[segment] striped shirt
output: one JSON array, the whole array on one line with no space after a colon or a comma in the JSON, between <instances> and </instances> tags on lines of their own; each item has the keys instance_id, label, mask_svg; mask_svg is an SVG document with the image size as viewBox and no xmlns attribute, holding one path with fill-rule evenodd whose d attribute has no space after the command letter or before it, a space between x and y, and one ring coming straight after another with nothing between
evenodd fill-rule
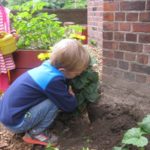
<instances>
[{"instance_id":1,"label":"striped shirt","mask_svg":"<svg viewBox=\"0 0 150 150\"><path fill-rule=\"evenodd\" d=\"M8 70L11 70L15 68L15 64L13 58L11 54L6 55L2 55L0 52L0 73L7 73ZM10 29L9 18L9 10L6 8L2 6L0 6L0 31L5 31L9 33L10 33Z\"/></svg>"}]
</instances>

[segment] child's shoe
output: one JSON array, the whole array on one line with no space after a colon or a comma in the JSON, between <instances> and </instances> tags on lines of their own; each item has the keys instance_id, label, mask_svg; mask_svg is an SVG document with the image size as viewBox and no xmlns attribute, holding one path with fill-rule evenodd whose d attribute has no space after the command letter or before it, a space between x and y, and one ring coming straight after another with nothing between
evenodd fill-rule
<instances>
[{"instance_id":1,"label":"child's shoe","mask_svg":"<svg viewBox=\"0 0 150 150\"><path fill-rule=\"evenodd\" d=\"M37 135L32 135L28 133L27 133L23 136L23 140L27 143L33 144L37 144L47 146L49 143L52 147L56 147L58 143L57 144L58 140L58 137L55 135L51 133L49 136L47 136L43 133L41 133Z\"/></svg>"}]
</instances>

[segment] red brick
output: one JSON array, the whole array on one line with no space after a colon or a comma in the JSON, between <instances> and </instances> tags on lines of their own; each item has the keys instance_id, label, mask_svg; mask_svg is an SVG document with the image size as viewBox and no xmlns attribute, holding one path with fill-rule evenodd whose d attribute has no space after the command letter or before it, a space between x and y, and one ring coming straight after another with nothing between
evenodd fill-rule
<instances>
[{"instance_id":1,"label":"red brick","mask_svg":"<svg viewBox=\"0 0 150 150\"><path fill-rule=\"evenodd\" d=\"M116 12L115 15L115 21L125 21L125 13L120 12Z\"/></svg>"},{"instance_id":2,"label":"red brick","mask_svg":"<svg viewBox=\"0 0 150 150\"><path fill-rule=\"evenodd\" d=\"M103 50L103 57L113 58L114 56L114 51L109 50L105 51L107 50Z\"/></svg>"},{"instance_id":3,"label":"red brick","mask_svg":"<svg viewBox=\"0 0 150 150\"><path fill-rule=\"evenodd\" d=\"M115 2L104 2L103 9L105 11L114 11L119 10L119 3Z\"/></svg>"},{"instance_id":4,"label":"red brick","mask_svg":"<svg viewBox=\"0 0 150 150\"><path fill-rule=\"evenodd\" d=\"M137 62L141 63L142 64L148 64L148 55L140 54L142 55L138 55L137 58Z\"/></svg>"},{"instance_id":5,"label":"red brick","mask_svg":"<svg viewBox=\"0 0 150 150\"><path fill-rule=\"evenodd\" d=\"M144 48L143 49L145 53L150 53L150 45L144 45Z\"/></svg>"},{"instance_id":6,"label":"red brick","mask_svg":"<svg viewBox=\"0 0 150 150\"><path fill-rule=\"evenodd\" d=\"M130 61L135 61L136 55L137 54L129 53L125 53L125 60Z\"/></svg>"},{"instance_id":7,"label":"red brick","mask_svg":"<svg viewBox=\"0 0 150 150\"><path fill-rule=\"evenodd\" d=\"M131 72L124 72L124 78L128 80L133 82L134 80L135 82L135 74Z\"/></svg>"},{"instance_id":8,"label":"red brick","mask_svg":"<svg viewBox=\"0 0 150 150\"><path fill-rule=\"evenodd\" d=\"M140 21L143 22L150 22L150 12L144 12L140 13Z\"/></svg>"},{"instance_id":9,"label":"red brick","mask_svg":"<svg viewBox=\"0 0 150 150\"><path fill-rule=\"evenodd\" d=\"M138 13L128 13L126 17L127 19L127 21L138 21Z\"/></svg>"},{"instance_id":10,"label":"red brick","mask_svg":"<svg viewBox=\"0 0 150 150\"><path fill-rule=\"evenodd\" d=\"M120 28L120 31L130 31L130 23L121 23L119 24Z\"/></svg>"},{"instance_id":11,"label":"red brick","mask_svg":"<svg viewBox=\"0 0 150 150\"><path fill-rule=\"evenodd\" d=\"M150 23L134 23L133 26L133 32L147 32L145 33L150 32Z\"/></svg>"},{"instance_id":12,"label":"red brick","mask_svg":"<svg viewBox=\"0 0 150 150\"><path fill-rule=\"evenodd\" d=\"M150 85L150 75L148 76L147 77L147 81Z\"/></svg>"},{"instance_id":13,"label":"red brick","mask_svg":"<svg viewBox=\"0 0 150 150\"><path fill-rule=\"evenodd\" d=\"M97 10L97 7L93 7L92 10L95 11Z\"/></svg>"},{"instance_id":14,"label":"red brick","mask_svg":"<svg viewBox=\"0 0 150 150\"><path fill-rule=\"evenodd\" d=\"M91 29L96 31L97 29L97 27L91 27L93 28Z\"/></svg>"},{"instance_id":15,"label":"red brick","mask_svg":"<svg viewBox=\"0 0 150 150\"><path fill-rule=\"evenodd\" d=\"M124 53L119 51L114 51L114 58L121 59L123 59Z\"/></svg>"},{"instance_id":16,"label":"red brick","mask_svg":"<svg viewBox=\"0 0 150 150\"><path fill-rule=\"evenodd\" d=\"M142 43L150 43L150 35L146 34L140 34L139 37L139 42Z\"/></svg>"},{"instance_id":17,"label":"red brick","mask_svg":"<svg viewBox=\"0 0 150 150\"><path fill-rule=\"evenodd\" d=\"M118 43L117 42L107 41L103 41L103 48L106 49L118 49Z\"/></svg>"},{"instance_id":18,"label":"red brick","mask_svg":"<svg viewBox=\"0 0 150 150\"><path fill-rule=\"evenodd\" d=\"M111 78L109 76L112 74L109 74L105 75L107 74L102 74L102 81L104 82L109 80Z\"/></svg>"},{"instance_id":19,"label":"red brick","mask_svg":"<svg viewBox=\"0 0 150 150\"><path fill-rule=\"evenodd\" d=\"M150 1L147 1L146 10L150 10Z\"/></svg>"},{"instance_id":20,"label":"red brick","mask_svg":"<svg viewBox=\"0 0 150 150\"><path fill-rule=\"evenodd\" d=\"M123 76L123 71L115 68L112 74L113 76L113 77L121 79Z\"/></svg>"},{"instance_id":21,"label":"red brick","mask_svg":"<svg viewBox=\"0 0 150 150\"><path fill-rule=\"evenodd\" d=\"M105 13L104 11L103 20L106 21L113 21L114 19L114 14L112 13Z\"/></svg>"},{"instance_id":22,"label":"red brick","mask_svg":"<svg viewBox=\"0 0 150 150\"><path fill-rule=\"evenodd\" d=\"M103 70L102 68L104 74L109 74L107 75L112 74L113 70L114 69L109 67L103 66Z\"/></svg>"},{"instance_id":23,"label":"red brick","mask_svg":"<svg viewBox=\"0 0 150 150\"><path fill-rule=\"evenodd\" d=\"M124 33L122 32L115 32L114 35L114 39L118 41L124 41Z\"/></svg>"},{"instance_id":24,"label":"red brick","mask_svg":"<svg viewBox=\"0 0 150 150\"><path fill-rule=\"evenodd\" d=\"M146 83L147 79L147 76L145 75L136 74L136 81L139 83Z\"/></svg>"},{"instance_id":25,"label":"red brick","mask_svg":"<svg viewBox=\"0 0 150 150\"><path fill-rule=\"evenodd\" d=\"M103 30L106 31L114 31L118 30L118 24L116 23L109 23L111 22L107 23L109 22L104 22L103 25Z\"/></svg>"},{"instance_id":26,"label":"red brick","mask_svg":"<svg viewBox=\"0 0 150 150\"><path fill-rule=\"evenodd\" d=\"M103 39L108 40L112 40L113 38L113 32L103 32Z\"/></svg>"},{"instance_id":27,"label":"red brick","mask_svg":"<svg viewBox=\"0 0 150 150\"><path fill-rule=\"evenodd\" d=\"M138 0L136 1L129 1L121 2L120 5L120 9L123 10L127 10L132 11L135 10L133 11L145 10L145 1L141 2L143 1Z\"/></svg>"},{"instance_id":28,"label":"red brick","mask_svg":"<svg viewBox=\"0 0 150 150\"><path fill-rule=\"evenodd\" d=\"M150 75L150 66L143 65L134 63L132 63L131 66L131 71L138 72L138 73L142 73Z\"/></svg>"},{"instance_id":29,"label":"red brick","mask_svg":"<svg viewBox=\"0 0 150 150\"><path fill-rule=\"evenodd\" d=\"M117 61L113 59L103 58L103 65L106 66L113 67L117 67Z\"/></svg>"},{"instance_id":30,"label":"red brick","mask_svg":"<svg viewBox=\"0 0 150 150\"><path fill-rule=\"evenodd\" d=\"M126 70L128 70L129 66L129 63L124 61L119 61L119 68Z\"/></svg>"},{"instance_id":31,"label":"red brick","mask_svg":"<svg viewBox=\"0 0 150 150\"><path fill-rule=\"evenodd\" d=\"M119 45L119 49L125 51L138 52L142 52L142 44L132 43L120 43Z\"/></svg>"},{"instance_id":32,"label":"red brick","mask_svg":"<svg viewBox=\"0 0 150 150\"><path fill-rule=\"evenodd\" d=\"M136 42L137 40L137 35L136 34L128 33L126 35L126 41L132 41Z\"/></svg>"}]
</instances>

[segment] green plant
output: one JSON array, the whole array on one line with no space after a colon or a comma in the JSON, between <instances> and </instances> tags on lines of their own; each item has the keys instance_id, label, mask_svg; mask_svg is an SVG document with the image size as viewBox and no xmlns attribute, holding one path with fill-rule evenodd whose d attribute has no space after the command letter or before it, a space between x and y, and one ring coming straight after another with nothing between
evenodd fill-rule
<instances>
[{"instance_id":1,"label":"green plant","mask_svg":"<svg viewBox=\"0 0 150 150\"><path fill-rule=\"evenodd\" d=\"M50 145L49 145L44 149L47 150L60 150L57 148L53 147Z\"/></svg>"},{"instance_id":2,"label":"green plant","mask_svg":"<svg viewBox=\"0 0 150 150\"><path fill-rule=\"evenodd\" d=\"M97 46L97 42L93 39L90 39L89 43L91 44L89 45L96 46Z\"/></svg>"},{"instance_id":3,"label":"green plant","mask_svg":"<svg viewBox=\"0 0 150 150\"><path fill-rule=\"evenodd\" d=\"M114 147L113 150L129 150L128 147L129 145L133 145L137 147L140 150L144 150L146 145L148 144L148 140L147 137L144 136L150 134L150 115L147 115L147 116L143 118L142 122L140 122L138 123L138 127L136 128L132 128L126 131L124 135L121 144L122 142L122 146L120 147Z\"/></svg>"},{"instance_id":4,"label":"green plant","mask_svg":"<svg viewBox=\"0 0 150 150\"><path fill-rule=\"evenodd\" d=\"M14 10L18 11L15 13L17 14L11 14L11 18L13 23L12 25L17 31L20 36L18 43L18 48L23 48L30 49L28 48L35 49L49 49L49 46L53 45L56 42L63 38L65 32L65 28L61 26L61 22L58 21L58 19L55 14L53 14L49 15L48 13L44 12L41 11L46 4L47 3L41 2L35 3L31 2L27 2L20 5L14 6Z\"/></svg>"},{"instance_id":5,"label":"green plant","mask_svg":"<svg viewBox=\"0 0 150 150\"><path fill-rule=\"evenodd\" d=\"M114 147L113 150L130 150L128 148L120 147Z\"/></svg>"},{"instance_id":6,"label":"green plant","mask_svg":"<svg viewBox=\"0 0 150 150\"><path fill-rule=\"evenodd\" d=\"M11 7L9 6L20 5L26 2L26 1L30 1L28 0L9 0L8 6Z\"/></svg>"},{"instance_id":7,"label":"green plant","mask_svg":"<svg viewBox=\"0 0 150 150\"><path fill-rule=\"evenodd\" d=\"M85 148L84 146L81 150L91 150L87 147Z\"/></svg>"},{"instance_id":8,"label":"green plant","mask_svg":"<svg viewBox=\"0 0 150 150\"><path fill-rule=\"evenodd\" d=\"M99 87L100 89L99 77L97 72L92 69L94 63L95 65L95 61L92 60L91 63L90 63L88 68L79 76L78 76L75 78L71 80L71 85L73 89L74 93L75 92L78 102L78 112L82 112L86 107L89 103L95 102L100 98Z\"/></svg>"},{"instance_id":9,"label":"green plant","mask_svg":"<svg viewBox=\"0 0 150 150\"><path fill-rule=\"evenodd\" d=\"M71 9L75 8L73 9L80 8L86 8L87 4L87 0L66 0L65 3L64 7L62 8L66 9L70 9L73 8Z\"/></svg>"},{"instance_id":10,"label":"green plant","mask_svg":"<svg viewBox=\"0 0 150 150\"><path fill-rule=\"evenodd\" d=\"M33 3L32 1L24 3L21 5L17 5L12 8L17 12L15 13L10 15L10 16L12 20L12 24L13 28L15 28L20 37L18 42L17 43L18 48L21 49L45 49L47 50L53 45L57 42L64 38L69 38L70 33L79 33L81 34L83 27L79 25L62 26L62 24L58 19L56 15L54 14L49 15L47 12L43 12L42 10L46 3L44 2Z\"/></svg>"},{"instance_id":11,"label":"green plant","mask_svg":"<svg viewBox=\"0 0 150 150\"><path fill-rule=\"evenodd\" d=\"M65 4L65 0L57 1L59 0L40 0L46 2L47 2L46 8L47 7L51 9L58 9L63 8Z\"/></svg>"},{"instance_id":12,"label":"green plant","mask_svg":"<svg viewBox=\"0 0 150 150\"><path fill-rule=\"evenodd\" d=\"M45 2L47 2L46 7L53 9L58 9L62 8L66 9L79 8L86 8L87 2L87 0L60 0L62 1L54 0L32 0L36 2L42 2L40 1ZM29 0L9 0L9 6L20 5L26 2L31 1Z\"/></svg>"},{"instance_id":13,"label":"green plant","mask_svg":"<svg viewBox=\"0 0 150 150\"><path fill-rule=\"evenodd\" d=\"M7 6L8 5L8 1L6 0L4 0L0 3L4 6Z\"/></svg>"}]
</instances>

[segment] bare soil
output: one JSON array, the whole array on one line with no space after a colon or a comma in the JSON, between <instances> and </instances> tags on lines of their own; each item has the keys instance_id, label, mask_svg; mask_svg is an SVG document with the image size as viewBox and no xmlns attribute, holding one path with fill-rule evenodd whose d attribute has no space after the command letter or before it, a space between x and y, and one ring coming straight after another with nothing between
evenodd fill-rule
<instances>
[{"instance_id":1,"label":"bare soil","mask_svg":"<svg viewBox=\"0 0 150 150\"><path fill-rule=\"evenodd\" d=\"M125 131L130 128L135 127L137 123L143 116L142 111L143 113L143 109L136 107L136 109L131 103L125 104L120 100L118 99L112 103L110 99L109 100L104 98L102 103L101 101L97 104L88 106L88 110L89 114L85 113L83 116L77 117L72 118L70 114L60 114L60 115L55 122L51 131L55 133L59 136L59 146L58 146L60 150L82 150L83 147L89 147L90 150L112 150L113 147L119 144ZM27 144L22 141L22 135L16 135L7 130L4 126L0 124L0 150L43 150L44 148L40 146L31 145ZM93 49L93 55L97 57L98 65L95 69L98 70L101 80L101 66L102 64L101 55L97 49ZM131 150L135 150L137 149L132 147ZM147 110L147 105L143 108ZM150 150L149 145L146 150Z\"/></svg>"},{"instance_id":2,"label":"bare soil","mask_svg":"<svg viewBox=\"0 0 150 150\"><path fill-rule=\"evenodd\" d=\"M139 118L137 115L139 112L139 110L133 110L133 112L130 106L117 104L114 106L107 104L103 104L99 106L98 112L97 116L93 111L93 115L91 110L89 116L91 118L94 114L96 118L92 120L92 123L90 123L87 116L85 115L78 117L71 118L69 114L61 114L55 122L52 131L56 133L59 137L59 146L60 150L80 150L84 147L88 147L92 150L112 150L113 146L117 145L120 142L124 132L128 129L135 126ZM1 125L0 128L0 150L31 150L35 149L36 150L40 150L45 149L42 147L30 145L29 145L23 142L20 136L15 135L7 130L6 128Z\"/></svg>"}]
</instances>

